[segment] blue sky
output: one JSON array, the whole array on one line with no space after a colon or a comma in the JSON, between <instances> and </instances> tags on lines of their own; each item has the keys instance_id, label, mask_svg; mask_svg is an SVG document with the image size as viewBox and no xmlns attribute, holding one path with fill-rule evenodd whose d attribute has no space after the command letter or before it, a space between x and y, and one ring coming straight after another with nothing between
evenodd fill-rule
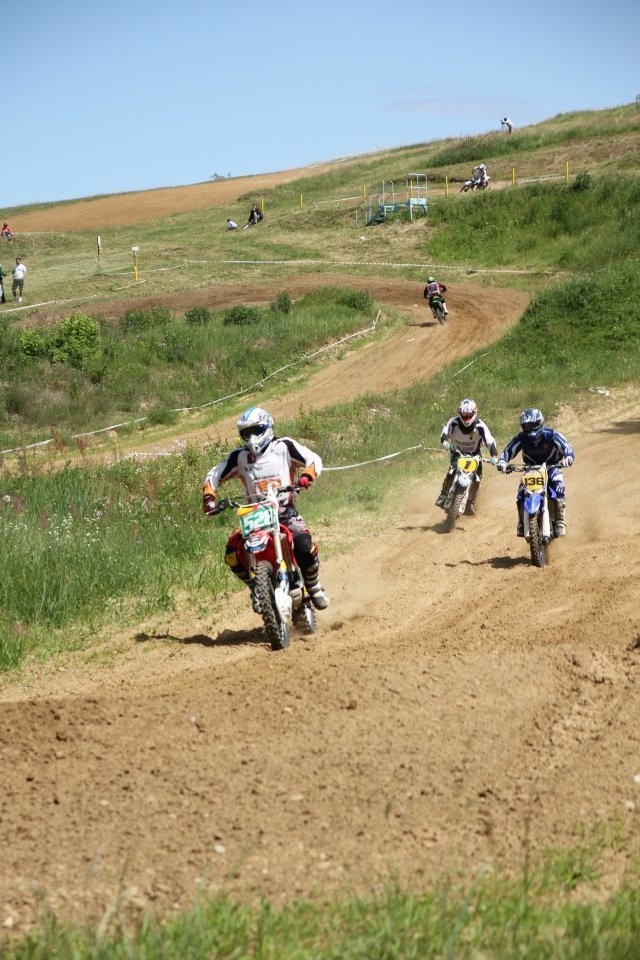
<instances>
[{"instance_id":1,"label":"blue sky","mask_svg":"<svg viewBox=\"0 0 640 960\"><path fill-rule=\"evenodd\" d=\"M358 0L326 0L315 5L288 0L190 0L183 4L170 0L34 0L6 20L3 29L5 74L3 175L0 179L0 207L207 181L213 175L239 175L281 170L382 148L498 129L506 113L518 127L575 109L598 109L631 102L640 91L640 2L634 0L537 2L461 0L454 4L409 0L396 4Z\"/></svg>"}]
</instances>

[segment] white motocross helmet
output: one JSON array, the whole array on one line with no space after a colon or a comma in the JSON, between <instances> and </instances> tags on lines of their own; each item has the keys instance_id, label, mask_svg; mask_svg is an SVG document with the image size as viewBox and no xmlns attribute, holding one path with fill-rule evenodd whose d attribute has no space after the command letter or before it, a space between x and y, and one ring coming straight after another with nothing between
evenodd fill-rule
<instances>
[{"instance_id":1,"label":"white motocross helmet","mask_svg":"<svg viewBox=\"0 0 640 960\"><path fill-rule=\"evenodd\" d=\"M273 417L265 410L258 407L250 407L243 412L237 423L238 430L245 447L252 454L257 456L266 449L275 436Z\"/></svg>"},{"instance_id":2,"label":"white motocross helmet","mask_svg":"<svg viewBox=\"0 0 640 960\"><path fill-rule=\"evenodd\" d=\"M473 426L477 418L477 406L474 400L470 398L465 398L460 402L457 413L459 422L463 430L466 428L468 432Z\"/></svg>"}]
</instances>

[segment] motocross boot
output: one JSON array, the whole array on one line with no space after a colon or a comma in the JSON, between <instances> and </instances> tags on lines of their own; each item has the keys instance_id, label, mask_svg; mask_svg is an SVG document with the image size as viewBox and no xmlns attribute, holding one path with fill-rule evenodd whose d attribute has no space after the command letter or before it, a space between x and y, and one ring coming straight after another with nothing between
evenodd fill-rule
<instances>
[{"instance_id":1,"label":"motocross boot","mask_svg":"<svg viewBox=\"0 0 640 960\"><path fill-rule=\"evenodd\" d=\"M256 583L255 579L249 582L249 587L251 595L251 600L253 612L259 615L262 613L260 599L257 593L256 587Z\"/></svg>"},{"instance_id":2,"label":"motocross boot","mask_svg":"<svg viewBox=\"0 0 640 960\"><path fill-rule=\"evenodd\" d=\"M522 504L517 503L518 515L517 529L516 533L517 537L524 537L524 509Z\"/></svg>"},{"instance_id":3,"label":"motocross boot","mask_svg":"<svg viewBox=\"0 0 640 960\"><path fill-rule=\"evenodd\" d=\"M555 503L556 509L556 513L554 525L554 533L555 537L563 537L566 533L566 498L558 498Z\"/></svg>"},{"instance_id":4,"label":"motocross boot","mask_svg":"<svg viewBox=\"0 0 640 960\"><path fill-rule=\"evenodd\" d=\"M306 589L315 608L321 610L326 609L329 604L329 599L324 589L319 582L319 565L317 561L303 571L303 575Z\"/></svg>"}]
</instances>

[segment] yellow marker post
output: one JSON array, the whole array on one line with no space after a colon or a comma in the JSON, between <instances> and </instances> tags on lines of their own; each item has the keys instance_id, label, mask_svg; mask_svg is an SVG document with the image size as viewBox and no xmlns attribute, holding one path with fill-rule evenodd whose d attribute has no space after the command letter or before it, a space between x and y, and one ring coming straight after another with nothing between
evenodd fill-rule
<instances>
[{"instance_id":1,"label":"yellow marker post","mask_svg":"<svg viewBox=\"0 0 640 960\"><path fill-rule=\"evenodd\" d=\"M445 175L445 196L448 197L449 195L449 188L448 177L449 176Z\"/></svg>"},{"instance_id":2,"label":"yellow marker post","mask_svg":"<svg viewBox=\"0 0 640 960\"><path fill-rule=\"evenodd\" d=\"M366 188L363 184L363 203L367 202L366 201Z\"/></svg>"},{"instance_id":3,"label":"yellow marker post","mask_svg":"<svg viewBox=\"0 0 640 960\"><path fill-rule=\"evenodd\" d=\"M515 167L513 167L512 170L512 185L515 185L516 180L515 179Z\"/></svg>"},{"instance_id":4,"label":"yellow marker post","mask_svg":"<svg viewBox=\"0 0 640 960\"><path fill-rule=\"evenodd\" d=\"M137 255L139 251L139 246L132 246L133 258L133 262L134 266L133 270L134 280L137 281L138 279L138 270Z\"/></svg>"},{"instance_id":5,"label":"yellow marker post","mask_svg":"<svg viewBox=\"0 0 640 960\"><path fill-rule=\"evenodd\" d=\"M565 179L567 183L569 179L569 164L568 159L565 163Z\"/></svg>"},{"instance_id":6,"label":"yellow marker post","mask_svg":"<svg viewBox=\"0 0 640 960\"><path fill-rule=\"evenodd\" d=\"M302 193L300 193L300 208L304 207L303 206L303 200Z\"/></svg>"}]
</instances>

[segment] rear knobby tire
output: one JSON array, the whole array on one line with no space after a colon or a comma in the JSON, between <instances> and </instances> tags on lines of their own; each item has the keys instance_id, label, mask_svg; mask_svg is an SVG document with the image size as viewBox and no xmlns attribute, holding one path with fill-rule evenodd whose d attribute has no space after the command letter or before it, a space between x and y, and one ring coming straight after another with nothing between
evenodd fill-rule
<instances>
[{"instance_id":1,"label":"rear knobby tire","mask_svg":"<svg viewBox=\"0 0 640 960\"><path fill-rule=\"evenodd\" d=\"M445 532L451 532L460 513L460 510L464 496L464 490L460 491L456 491L452 499L444 524Z\"/></svg>"},{"instance_id":2,"label":"rear knobby tire","mask_svg":"<svg viewBox=\"0 0 640 960\"><path fill-rule=\"evenodd\" d=\"M539 515L533 515L529 517L529 542L532 564L539 568L543 568L546 564L546 546L543 540L539 522Z\"/></svg>"},{"instance_id":3,"label":"rear knobby tire","mask_svg":"<svg viewBox=\"0 0 640 960\"><path fill-rule=\"evenodd\" d=\"M289 633L288 626L281 620L276 606L274 585L272 579L272 568L270 562L262 560L257 563L255 574L255 588L260 604L261 613L266 634L273 650L280 650L286 648L289 644Z\"/></svg>"}]
</instances>

